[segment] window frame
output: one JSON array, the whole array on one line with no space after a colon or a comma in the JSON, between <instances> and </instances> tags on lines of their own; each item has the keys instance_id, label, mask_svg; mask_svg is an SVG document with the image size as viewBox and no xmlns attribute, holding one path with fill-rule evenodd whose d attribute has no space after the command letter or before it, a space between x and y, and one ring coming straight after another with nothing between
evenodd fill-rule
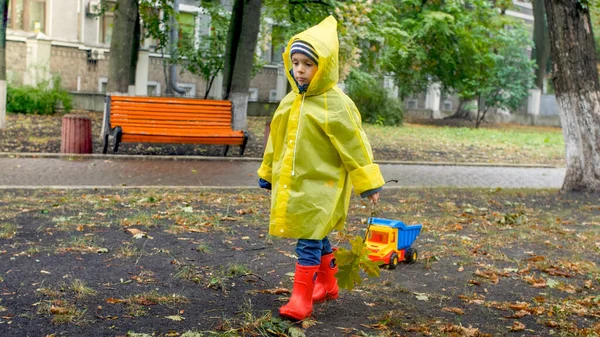
<instances>
[{"instance_id":1,"label":"window frame","mask_svg":"<svg viewBox=\"0 0 600 337\"><path fill-rule=\"evenodd\" d=\"M47 30L47 26L48 22L47 18L48 14L48 0L20 0L22 7L21 15L17 15L17 0L9 1L8 17L9 23L8 21L7 27L14 30L19 30L29 32L35 32L35 29L29 29L28 25L31 18L31 3L43 3L43 12L42 16L43 20L43 25L40 25L40 32L45 33ZM15 20L16 17L20 17L20 24L19 26Z\"/></svg>"}]
</instances>

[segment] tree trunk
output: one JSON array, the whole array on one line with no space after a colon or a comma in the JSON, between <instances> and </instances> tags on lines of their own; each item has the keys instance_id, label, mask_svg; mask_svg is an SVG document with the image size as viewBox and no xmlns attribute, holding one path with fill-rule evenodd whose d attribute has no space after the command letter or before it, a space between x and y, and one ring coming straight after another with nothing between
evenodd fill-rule
<instances>
[{"instance_id":1,"label":"tree trunk","mask_svg":"<svg viewBox=\"0 0 600 337\"><path fill-rule=\"evenodd\" d=\"M459 101L459 104L456 111L451 115L443 119L462 119L469 120L469 121L473 119L474 112L470 109L467 109L467 105L468 106L474 102L474 100L472 99L462 99L462 97Z\"/></svg>"},{"instance_id":2,"label":"tree trunk","mask_svg":"<svg viewBox=\"0 0 600 337\"><path fill-rule=\"evenodd\" d=\"M140 31L139 24L139 9L137 0L118 0L115 9L115 14L112 38L110 48L110 56L108 74L107 93L119 92L120 93L127 93L129 85L135 83L135 72L137 60L137 52L139 48Z\"/></svg>"},{"instance_id":3,"label":"tree trunk","mask_svg":"<svg viewBox=\"0 0 600 337\"><path fill-rule=\"evenodd\" d=\"M546 18L546 13L544 5L544 0L534 0L533 3L534 25L534 45L535 43L534 55L537 67L536 71L535 84L543 93L547 64L550 54L549 36Z\"/></svg>"},{"instance_id":4,"label":"tree trunk","mask_svg":"<svg viewBox=\"0 0 600 337\"><path fill-rule=\"evenodd\" d=\"M545 0L550 35L553 78L565 142L566 162L567 166L566 175L562 188L563 191L589 191L600 192L600 85L598 79L597 63L591 22L588 7L583 5L577 0Z\"/></svg>"},{"instance_id":5,"label":"tree trunk","mask_svg":"<svg viewBox=\"0 0 600 337\"><path fill-rule=\"evenodd\" d=\"M223 80L223 99L228 99L229 94L231 87L232 76L239 42L241 34L244 5L244 0L235 0L233 6L226 43L227 43L224 57Z\"/></svg>"},{"instance_id":6,"label":"tree trunk","mask_svg":"<svg viewBox=\"0 0 600 337\"><path fill-rule=\"evenodd\" d=\"M246 121L248 94L250 80L260 25L261 6L262 6L261 0L236 0L234 5L230 27L228 34L228 41L223 74L224 74L224 99L231 99L234 105L233 130L241 130L246 129Z\"/></svg>"},{"instance_id":7,"label":"tree trunk","mask_svg":"<svg viewBox=\"0 0 600 337\"><path fill-rule=\"evenodd\" d=\"M0 0L0 8L2 11L2 21L0 24L0 129L4 129L6 125L6 96L7 92L6 75L6 32L7 26L8 10L9 0Z\"/></svg>"}]
</instances>

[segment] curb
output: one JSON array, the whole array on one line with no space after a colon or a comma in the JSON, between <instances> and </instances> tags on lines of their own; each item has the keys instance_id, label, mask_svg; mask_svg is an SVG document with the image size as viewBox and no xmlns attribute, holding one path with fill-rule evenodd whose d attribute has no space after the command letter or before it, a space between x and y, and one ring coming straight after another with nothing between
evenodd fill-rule
<instances>
[{"instance_id":1,"label":"curb","mask_svg":"<svg viewBox=\"0 0 600 337\"><path fill-rule=\"evenodd\" d=\"M174 156L158 155L154 156L142 155L89 154L40 153L26 153L0 152L0 158L50 158L74 160L81 159L120 160L140 160L144 161L157 160L186 161L224 161L261 162L263 158L251 157L226 157L204 156ZM503 163L484 163L462 162L434 162L410 161L375 160L375 163L383 165L413 165L436 166L464 166L487 167L509 167L532 168L566 168L563 166L544 164L525 164Z\"/></svg>"}]
</instances>

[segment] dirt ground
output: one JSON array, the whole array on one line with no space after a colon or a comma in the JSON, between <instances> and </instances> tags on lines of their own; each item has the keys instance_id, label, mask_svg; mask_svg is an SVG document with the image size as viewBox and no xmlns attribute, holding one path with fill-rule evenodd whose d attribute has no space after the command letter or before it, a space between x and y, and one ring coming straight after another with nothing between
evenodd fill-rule
<instances>
[{"instance_id":1,"label":"dirt ground","mask_svg":"<svg viewBox=\"0 0 600 337\"><path fill-rule=\"evenodd\" d=\"M163 190L93 190L71 191L49 190L3 190L0 194L0 329L2 336L430 336L598 336L600 332L600 204L598 196L539 190L406 189L385 191L376 216L424 225L414 245L420 254L416 264L400 264L396 270L382 269L380 278L367 278L352 291L343 290L338 300L315 305L311 319L296 324L277 318L278 309L288 298L295 261L293 240L272 238L267 234L268 194L254 190L175 191ZM330 237L337 246L348 248L348 239L363 235L369 213L363 201L353 197L346 231Z\"/></svg>"}]
</instances>

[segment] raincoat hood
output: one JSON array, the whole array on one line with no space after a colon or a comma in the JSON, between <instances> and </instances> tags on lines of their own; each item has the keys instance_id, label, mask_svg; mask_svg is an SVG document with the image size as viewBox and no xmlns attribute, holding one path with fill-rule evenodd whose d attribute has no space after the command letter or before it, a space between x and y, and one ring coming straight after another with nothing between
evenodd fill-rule
<instances>
[{"instance_id":1,"label":"raincoat hood","mask_svg":"<svg viewBox=\"0 0 600 337\"><path fill-rule=\"evenodd\" d=\"M339 77L339 68L338 63L339 43L337 33L337 21L333 16L329 16L317 25L310 28L292 37L288 43L283 55L284 64L288 80L294 92L299 93L298 85L292 76L292 67L290 51L292 43L298 40L307 42L312 45L318 55L318 69L309 86L306 92L306 96L320 95L333 87L337 84Z\"/></svg>"}]
</instances>

